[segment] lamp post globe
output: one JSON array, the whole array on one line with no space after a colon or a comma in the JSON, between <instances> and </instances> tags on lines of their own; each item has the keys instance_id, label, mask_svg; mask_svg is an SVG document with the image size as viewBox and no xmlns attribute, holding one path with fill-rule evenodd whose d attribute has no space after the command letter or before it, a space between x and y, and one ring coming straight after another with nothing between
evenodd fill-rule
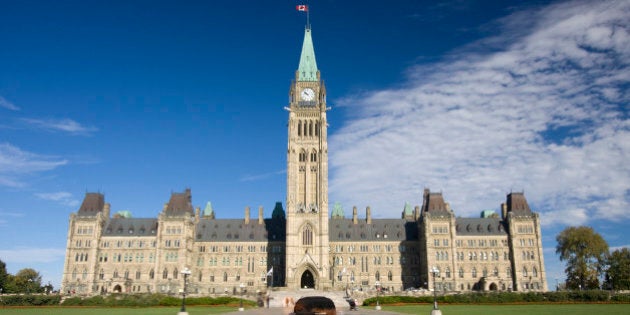
<instances>
[{"instance_id":1,"label":"lamp post globe","mask_svg":"<svg viewBox=\"0 0 630 315\"><path fill-rule=\"evenodd\" d=\"M182 292L182 305L180 311L177 315L186 315L188 314L186 310L185 304L187 288L187 277L191 274L191 270L189 270L186 266L181 272L182 275L184 280L184 284Z\"/></svg>"}]
</instances>

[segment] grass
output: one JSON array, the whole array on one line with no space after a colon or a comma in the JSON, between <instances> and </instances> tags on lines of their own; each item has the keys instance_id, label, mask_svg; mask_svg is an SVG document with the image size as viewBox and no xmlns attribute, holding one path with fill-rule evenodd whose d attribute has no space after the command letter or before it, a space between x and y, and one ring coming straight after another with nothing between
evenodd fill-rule
<instances>
[{"instance_id":1,"label":"grass","mask_svg":"<svg viewBox=\"0 0 630 315\"><path fill-rule=\"evenodd\" d=\"M84 314L95 315L136 315L140 314L145 315L173 315L178 313L180 307L160 307L132 308L116 307L112 308L94 307L11 307L9 308L0 308L0 315L80 315ZM239 307L229 306L191 306L185 309L191 315L222 314L237 311Z\"/></svg>"},{"instance_id":2,"label":"grass","mask_svg":"<svg viewBox=\"0 0 630 315\"><path fill-rule=\"evenodd\" d=\"M625 315L630 314L630 304L522 304L518 305L440 305L443 315L502 315L507 314L530 315L560 315L564 314L577 315L591 315L595 314L618 315ZM121 308L63 307L12 307L10 308L0 308L0 315L77 315L81 314L98 315L172 315L177 314L179 307ZM394 306L386 305L382 306L383 311L397 312L403 314L430 314L433 305L421 304L423 305L406 305ZM190 315L222 314L237 311L237 307L231 306L192 306L186 308Z\"/></svg>"},{"instance_id":3,"label":"grass","mask_svg":"<svg viewBox=\"0 0 630 315\"><path fill-rule=\"evenodd\" d=\"M444 315L498 315L502 314L535 315L558 315L562 314L579 315L591 315L595 314L618 315L625 315L630 314L630 304L520 304L516 305L440 305L439 307ZM430 314L433 305L403 305L399 306L383 306L383 310L407 314Z\"/></svg>"}]
</instances>

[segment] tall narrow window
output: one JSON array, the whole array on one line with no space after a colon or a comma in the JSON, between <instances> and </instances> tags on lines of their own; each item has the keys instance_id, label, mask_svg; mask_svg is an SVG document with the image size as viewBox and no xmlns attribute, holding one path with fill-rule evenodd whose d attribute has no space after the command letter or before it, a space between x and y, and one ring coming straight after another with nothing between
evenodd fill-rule
<instances>
[{"instance_id":1,"label":"tall narrow window","mask_svg":"<svg viewBox=\"0 0 630 315\"><path fill-rule=\"evenodd\" d=\"M310 225L306 225L302 233L302 234L303 245L311 245L313 244L312 235L312 230Z\"/></svg>"}]
</instances>

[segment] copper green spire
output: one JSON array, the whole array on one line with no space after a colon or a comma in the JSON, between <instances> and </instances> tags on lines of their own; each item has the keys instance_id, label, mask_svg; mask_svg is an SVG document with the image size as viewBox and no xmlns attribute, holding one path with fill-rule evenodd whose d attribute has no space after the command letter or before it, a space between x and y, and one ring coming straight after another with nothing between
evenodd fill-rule
<instances>
[{"instance_id":1,"label":"copper green spire","mask_svg":"<svg viewBox=\"0 0 630 315\"><path fill-rule=\"evenodd\" d=\"M317 73L318 71L315 56L313 44L311 34L311 30L308 26L305 30L304 40L299 64L297 76L297 81L318 81L318 77Z\"/></svg>"}]
</instances>

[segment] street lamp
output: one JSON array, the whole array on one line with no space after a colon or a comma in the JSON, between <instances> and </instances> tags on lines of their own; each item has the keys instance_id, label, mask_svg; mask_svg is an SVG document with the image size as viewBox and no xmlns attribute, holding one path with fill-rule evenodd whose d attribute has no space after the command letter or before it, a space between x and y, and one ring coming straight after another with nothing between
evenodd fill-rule
<instances>
[{"instance_id":1,"label":"street lamp","mask_svg":"<svg viewBox=\"0 0 630 315\"><path fill-rule=\"evenodd\" d=\"M240 295L241 295L239 311L244 311L243 302L243 290L245 286L245 284L244 283L240 283L239 288L240 286Z\"/></svg>"},{"instance_id":2,"label":"street lamp","mask_svg":"<svg viewBox=\"0 0 630 315\"><path fill-rule=\"evenodd\" d=\"M436 280L435 279L439 272L439 270L438 268L434 266L430 271L433 277L434 293L434 306L432 311L431 312L432 315L441 315L441 312L438 307L437 300Z\"/></svg>"},{"instance_id":3,"label":"street lamp","mask_svg":"<svg viewBox=\"0 0 630 315\"><path fill-rule=\"evenodd\" d=\"M375 284L377 292L377 300L375 309L377 310L381 310L381 307L379 301L380 282L378 281L376 281Z\"/></svg>"},{"instance_id":4,"label":"street lamp","mask_svg":"<svg viewBox=\"0 0 630 315\"><path fill-rule=\"evenodd\" d=\"M186 267L180 272L183 276L184 280L184 284L182 294L182 304L181 309L178 315L186 315L188 314L186 311L185 304L187 285L187 278L191 273L191 271Z\"/></svg>"}]
</instances>

